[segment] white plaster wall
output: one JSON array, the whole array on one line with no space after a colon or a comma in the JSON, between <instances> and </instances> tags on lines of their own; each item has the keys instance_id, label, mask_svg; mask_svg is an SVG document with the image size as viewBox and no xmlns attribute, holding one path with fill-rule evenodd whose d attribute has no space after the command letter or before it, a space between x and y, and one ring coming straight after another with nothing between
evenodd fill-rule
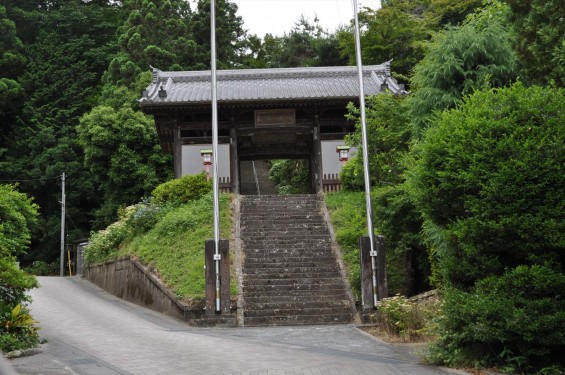
<instances>
[{"instance_id":1,"label":"white plaster wall","mask_svg":"<svg viewBox=\"0 0 565 375\"><path fill-rule=\"evenodd\" d=\"M200 150L206 149L212 150L212 144L200 144L196 145L182 145L182 164L181 175L191 175L198 174L205 171L201 155ZM219 177L230 177L230 163L229 144L220 144L218 147L218 156L219 162L218 167ZM213 174L213 166L210 166L210 173Z\"/></svg>"},{"instance_id":2,"label":"white plaster wall","mask_svg":"<svg viewBox=\"0 0 565 375\"><path fill-rule=\"evenodd\" d=\"M337 146L344 146L345 142L342 140L336 141L322 141L322 166L323 174L338 174L341 170L343 166L343 162L340 162L338 153L336 151ZM354 147L350 149L350 158L356 155L357 149Z\"/></svg>"}]
</instances>

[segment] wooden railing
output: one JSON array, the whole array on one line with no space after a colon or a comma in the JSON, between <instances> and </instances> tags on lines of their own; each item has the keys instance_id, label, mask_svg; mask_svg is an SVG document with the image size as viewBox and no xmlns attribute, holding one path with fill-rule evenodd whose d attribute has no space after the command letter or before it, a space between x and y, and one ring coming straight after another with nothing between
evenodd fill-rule
<instances>
[{"instance_id":1,"label":"wooden railing","mask_svg":"<svg viewBox=\"0 0 565 375\"><path fill-rule=\"evenodd\" d=\"M339 175L336 173L332 174L325 174L324 173L322 182L323 188L323 192L325 193L336 192L341 191L341 183L339 179Z\"/></svg>"},{"instance_id":2,"label":"wooden railing","mask_svg":"<svg viewBox=\"0 0 565 375\"><path fill-rule=\"evenodd\" d=\"M230 177L220 177L219 180L219 187L220 193L231 193L232 191L231 182Z\"/></svg>"},{"instance_id":3,"label":"wooden railing","mask_svg":"<svg viewBox=\"0 0 565 375\"><path fill-rule=\"evenodd\" d=\"M332 174L324 174L322 183L323 185L323 192L326 193L337 192L341 191L341 183L339 179L339 175L336 173ZM229 177L219 177L219 189L221 193L231 193L232 191L231 181Z\"/></svg>"}]
</instances>

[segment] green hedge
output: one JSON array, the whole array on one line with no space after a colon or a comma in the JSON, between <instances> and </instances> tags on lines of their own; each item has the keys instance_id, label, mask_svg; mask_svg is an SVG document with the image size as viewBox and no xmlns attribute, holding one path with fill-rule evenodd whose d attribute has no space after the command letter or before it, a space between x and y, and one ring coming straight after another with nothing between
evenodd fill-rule
<instances>
[{"instance_id":1,"label":"green hedge","mask_svg":"<svg viewBox=\"0 0 565 375\"><path fill-rule=\"evenodd\" d=\"M562 313L556 313L556 308L563 310L563 293L562 274L565 263L565 172L565 90L551 87L526 87L518 83L509 88L477 92L469 97L456 109L444 113L428 130L414 151L414 162L408 173L409 191L424 219L424 236L430 247L436 281L446 291L445 310L439 361L466 364L478 361L486 365L504 363L521 371L534 371L545 367L564 366L564 359L554 354L565 347L565 335L550 332L565 332ZM528 275L533 280L544 280L545 285L531 285L515 278Z\"/></svg>"},{"instance_id":2,"label":"green hedge","mask_svg":"<svg viewBox=\"0 0 565 375\"><path fill-rule=\"evenodd\" d=\"M198 175L186 175L180 178L169 181L156 187L152 193L154 199L154 203L161 205L166 203L176 205L184 204L201 197L212 189L212 181L207 179L206 174L200 174Z\"/></svg>"}]
</instances>

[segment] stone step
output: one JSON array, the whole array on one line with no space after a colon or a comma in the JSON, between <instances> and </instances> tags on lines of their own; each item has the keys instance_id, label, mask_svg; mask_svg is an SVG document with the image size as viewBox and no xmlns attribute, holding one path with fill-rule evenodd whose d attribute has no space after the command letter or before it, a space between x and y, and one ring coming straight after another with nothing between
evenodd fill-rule
<instances>
[{"instance_id":1,"label":"stone step","mask_svg":"<svg viewBox=\"0 0 565 375\"><path fill-rule=\"evenodd\" d=\"M255 279L271 278L276 279L301 278L338 277L339 268L336 266L329 266L318 269L303 267L288 267L284 269L268 268L244 268L243 273L248 280Z\"/></svg>"},{"instance_id":2,"label":"stone step","mask_svg":"<svg viewBox=\"0 0 565 375\"><path fill-rule=\"evenodd\" d=\"M328 236L328 230L325 228L290 228L278 226L279 227L267 228L241 228L241 236L244 237L266 236L266 235L270 236L274 235L285 236L291 235L294 236Z\"/></svg>"},{"instance_id":3,"label":"stone step","mask_svg":"<svg viewBox=\"0 0 565 375\"><path fill-rule=\"evenodd\" d=\"M270 264L276 267L287 262L300 263L308 263L312 262L318 264L325 264L327 263L336 264L335 258L329 254L322 256L304 256L294 257L286 259L280 259L280 257L268 256L267 255L258 252L247 254L245 260L245 265L249 267L255 265L268 265Z\"/></svg>"},{"instance_id":4,"label":"stone step","mask_svg":"<svg viewBox=\"0 0 565 375\"><path fill-rule=\"evenodd\" d=\"M266 301L253 302L245 301L245 310L259 310L266 309L264 310L281 309L302 309L309 308L313 309L318 308L343 308L350 310L349 300L335 300L313 301L312 300L304 301L276 301L264 302Z\"/></svg>"},{"instance_id":5,"label":"stone step","mask_svg":"<svg viewBox=\"0 0 565 375\"><path fill-rule=\"evenodd\" d=\"M297 245L285 244L269 244L269 245L253 243L247 243L243 241L248 256L261 255L266 257L285 256L291 257L310 256L323 256L332 254L330 243L302 244Z\"/></svg>"},{"instance_id":6,"label":"stone step","mask_svg":"<svg viewBox=\"0 0 565 375\"><path fill-rule=\"evenodd\" d=\"M249 317L245 317L245 326L271 326L302 325L310 325L333 324L346 324L351 322L351 315L339 314L333 315L319 315L299 316L295 315L285 316L271 316Z\"/></svg>"},{"instance_id":7,"label":"stone step","mask_svg":"<svg viewBox=\"0 0 565 375\"><path fill-rule=\"evenodd\" d=\"M247 226L240 226L241 232L246 234L249 233L269 231L276 232L305 232L318 231L323 232L327 235L327 226L321 223L319 224L304 223L302 224L295 224L293 221L287 224L283 225L272 225L263 221L255 225Z\"/></svg>"},{"instance_id":8,"label":"stone step","mask_svg":"<svg viewBox=\"0 0 565 375\"><path fill-rule=\"evenodd\" d=\"M296 297L302 301L322 301L329 298L340 299L345 299L346 295L344 290L342 287L338 288L337 287L333 289L318 290L300 289L272 290L255 292L251 291L245 292L243 294L245 301L249 298L259 298L266 302L270 301L270 299L277 300L282 297Z\"/></svg>"},{"instance_id":9,"label":"stone step","mask_svg":"<svg viewBox=\"0 0 565 375\"><path fill-rule=\"evenodd\" d=\"M341 278L334 276L333 277L315 278L314 279L310 278L283 279L254 279L253 285L248 285L244 286L244 290L249 290L248 288L253 286L268 285L278 285L282 286L295 285L333 285L337 288L343 286Z\"/></svg>"},{"instance_id":10,"label":"stone step","mask_svg":"<svg viewBox=\"0 0 565 375\"><path fill-rule=\"evenodd\" d=\"M251 294L253 293L279 291L285 293L292 290L298 291L297 290L321 291L334 289L336 290L343 287L342 283L338 278L332 283L320 283L316 284L312 283L310 284L300 283L278 284L255 284L248 285L243 287L243 291L244 295L247 293Z\"/></svg>"},{"instance_id":11,"label":"stone step","mask_svg":"<svg viewBox=\"0 0 565 375\"><path fill-rule=\"evenodd\" d=\"M264 269L262 270L271 269L287 269L299 267L300 268L306 268L311 269L317 267L333 267L337 265L336 260L328 259L324 261L316 260L302 261L302 262L292 259L284 259L283 261L275 263L276 262L261 263L263 262L249 262L247 259L244 266L244 269Z\"/></svg>"},{"instance_id":12,"label":"stone step","mask_svg":"<svg viewBox=\"0 0 565 375\"><path fill-rule=\"evenodd\" d=\"M244 294L244 300L245 304L250 303L250 304L267 303L277 304L294 303L303 303L301 302L314 303L338 300L346 300L346 293L341 289L331 289L330 291L326 291L325 296L322 296L318 293L313 293L306 291L300 295L300 293L292 295L279 295L272 293L267 296L253 294Z\"/></svg>"},{"instance_id":13,"label":"stone step","mask_svg":"<svg viewBox=\"0 0 565 375\"><path fill-rule=\"evenodd\" d=\"M333 272L335 273L339 272L339 266L335 263L330 265L322 265L304 266L299 264L297 265L292 265L285 267L281 268L277 267L251 267L243 266L243 275L250 275L265 274L276 275L280 273L288 274L315 273L329 273Z\"/></svg>"},{"instance_id":14,"label":"stone step","mask_svg":"<svg viewBox=\"0 0 565 375\"><path fill-rule=\"evenodd\" d=\"M245 258L253 262L257 258L263 258L267 257L273 259L277 262L284 262L288 259L309 257L313 259L321 259L331 257L331 250L325 247L294 248L284 247L271 247L267 249L256 248L249 250Z\"/></svg>"},{"instance_id":15,"label":"stone step","mask_svg":"<svg viewBox=\"0 0 565 375\"><path fill-rule=\"evenodd\" d=\"M308 316L331 315L342 315L346 316L351 315L350 309L346 307L317 307L315 308L303 308L297 309L289 308L291 309L279 308L266 308L257 310L247 309L245 310L244 315L245 318L250 317L273 316Z\"/></svg>"},{"instance_id":16,"label":"stone step","mask_svg":"<svg viewBox=\"0 0 565 375\"><path fill-rule=\"evenodd\" d=\"M308 245L320 243L331 244L331 240L326 236L318 236L320 235L308 236L303 238L299 238L296 236L289 235L285 236L275 236L271 237L259 236L251 236L241 237L242 241L246 244L255 243L268 245L272 244L281 245L292 245L294 244L299 245L303 245L308 244Z\"/></svg>"}]
</instances>

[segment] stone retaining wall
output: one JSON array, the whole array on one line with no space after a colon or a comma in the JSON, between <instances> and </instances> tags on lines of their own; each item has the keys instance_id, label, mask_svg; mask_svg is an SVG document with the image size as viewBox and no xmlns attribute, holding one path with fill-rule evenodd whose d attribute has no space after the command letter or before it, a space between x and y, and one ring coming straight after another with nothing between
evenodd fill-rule
<instances>
[{"instance_id":1,"label":"stone retaining wall","mask_svg":"<svg viewBox=\"0 0 565 375\"><path fill-rule=\"evenodd\" d=\"M229 316L213 317L205 317L204 298L193 305L186 304L178 300L174 294L160 282L160 280L138 261L126 256L117 259L90 265L85 268L85 278L110 293L122 299L188 322L192 325L202 326L213 325L224 325L231 326L235 325L235 318Z\"/></svg>"}]
</instances>

